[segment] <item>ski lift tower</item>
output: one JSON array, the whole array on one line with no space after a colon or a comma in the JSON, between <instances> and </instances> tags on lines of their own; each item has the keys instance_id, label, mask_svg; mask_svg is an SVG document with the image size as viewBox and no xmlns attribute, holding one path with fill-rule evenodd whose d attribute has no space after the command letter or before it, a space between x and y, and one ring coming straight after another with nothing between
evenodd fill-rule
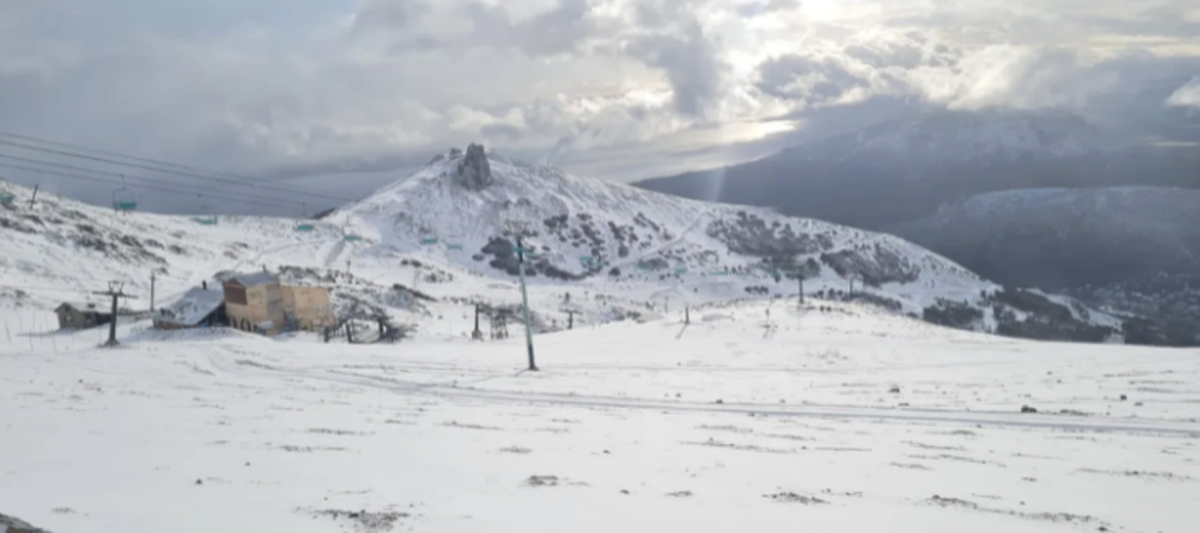
<instances>
[{"instance_id":1,"label":"ski lift tower","mask_svg":"<svg viewBox=\"0 0 1200 533\"><path fill-rule=\"evenodd\" d=\"M524 325L526 340L529 372L539 370L536 365L532 337L532 324L527 292L525 276L525 266L527 259L533 258L530 250L525 247L523 240L527 231L523 224L514 220L510 220L505 223L505 233L515 236L516 244L512 250L517 254L518 264L518 269L524 316Z\"/></svg>"}]
</instances>

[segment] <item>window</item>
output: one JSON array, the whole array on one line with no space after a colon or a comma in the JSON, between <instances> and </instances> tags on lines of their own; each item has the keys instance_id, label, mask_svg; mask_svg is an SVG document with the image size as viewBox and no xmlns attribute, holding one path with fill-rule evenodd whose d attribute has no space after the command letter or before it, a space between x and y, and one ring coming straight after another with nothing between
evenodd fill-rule
<instances>
[{"instance_id":1,"label":"window","mask_svg":"<svg viewBox=\"0 0 1200 533\"><path fill-rule=\"evenodd\" d=\"M235 285L226 285L225 290L225 302L240 305L248 305L246 290L246 288Z\"/></svg>"}]
</instances>

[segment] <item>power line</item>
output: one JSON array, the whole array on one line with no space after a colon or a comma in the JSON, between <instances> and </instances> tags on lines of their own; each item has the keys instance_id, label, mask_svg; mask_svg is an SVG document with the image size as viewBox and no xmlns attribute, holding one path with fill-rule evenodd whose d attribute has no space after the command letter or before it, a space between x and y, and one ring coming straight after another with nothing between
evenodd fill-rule
<instances>
[{"instance_id":1,"label":"power line","mask_svg":"<svg viewBox=\"0 0 1200 533\"><path fill-rule=\"evenodd\" d=\"M58 176L66 178L94 182L101 182L116 185L124 185L121 180L110 180L93 176L87 176L51 170L30 167L0 162L0 167ZM159 185L139 185L140 189L154 190L171 194L204 197L214 199L238 202L247 202L246 198L207 193L200 193L180 190ZM288 209L295 209L298 204L303 207L304 203L275 199L268 201L250 201L249 203L265 204Z\"/></svg>"},{"instance_id":2,"label":"power line","mask_svg":"<svg viewBox=\"0 0 1200 533\"><path fill-rule=\"evenodd\" d=\"M355 199L341 197L324 193L313 192L263 183L252 178L230 174L233 178L215 177L212 172L192 167L116 154L113 156L138 160L150 161L154 166L138 163L125 162L109 158L79 152L75 150L91 150L86 148L69 145L71 149L57 149L17 142L0 140L0 145L4 145L24 149L37 151L103 163L177 175L191 178L289 193L342 202L351 202ZM37 143L57 145L65 144L1 132L0 136L13 138L30 139ZM177 167L189 170L178 170L160 167Z\"/></svg>"},{"instance_id":3,"label":"power line","mask_svg":"<svg viewBox=\"0 0 1200 533\"><path fill-rule=\"evenodd\" d=\"M100 175L105 175L129 181L143 181L156 185L163 184L158 180L135 176L129 176L118 173L52 162L0 153L0 158L77 171ZM239 198L243 200L253 200L257 203L266 202L287 202L299 206L306 207L305 203L280 198L259 196L247 194L243 195L239 194ZM207 193L189 191L182 189L177 189L179 194L202 195ZM182 184L178 186L196 187L192 185ZM171 183L172 188L178 187Z\"/></svg>"}]
</instances>

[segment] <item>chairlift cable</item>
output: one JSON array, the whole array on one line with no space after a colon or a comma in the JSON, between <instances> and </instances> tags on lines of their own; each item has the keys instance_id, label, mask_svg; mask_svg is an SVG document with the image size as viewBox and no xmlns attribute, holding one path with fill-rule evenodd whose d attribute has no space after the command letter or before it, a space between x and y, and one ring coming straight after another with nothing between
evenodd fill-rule
<instances>
[{"instance_id":1,"label":"chairlift cable","mask_svg":"<svg viewBox=\"0 0 1200 533\"><path fill-rule=\"evenodd\" d=\"M262 204L285 208L294 208L294 203L284 200L250 200L245 197L238 197L207 193L199 193L191 191L183 191L175 188L156 185L139 185L140 188L178 195L197 196L230 201ZM23 166L0 162L0 167L52 175L83 181L113 184L119 184L118 181L95 177Z\"/></svg>"},{"instance_id":2,"label":"chairlift cable","mask_svg":"<svg viewBox=\"0 0 1200 533\"><path fill-rule=\"evenodd\" d=\"M166 187L162 181L138 176L129 177L124 174L102 170L96 170L84 167L6 154L0 154L0 158L81 172L121 178L123 186L127 180L144 181L162 187ZM282 202L294 205L306 205L301 202L271 197L250 194L240 195L235 198L245 202L252 200L256 203L262 202L269 203L278 203ZM182 184L184 185L169 185L179 192L192 194L213 196L207 193L196 192L192 193L178 187L186 187L194 188L198 185ZM10 166L9 168L23 168ZM32 169L37 172L41 169ZM0 166L8 166L1 163ZM229 200L234 198L225 197Z\"/></svg>"},{"instance_id":3,"label":"chairlift cable","mask_svg":"<svg viewBox=\"0 0 1200 533\"><path fill-rule=\"evenodd\" d=\"M190 170L179 170L161 167L168 166L183 166L162 162L154 162L155 166L139 163L124 162L114 159L87 154L71 150L50 148L29 144L4 140L0 139L0 145L4 145L29 150L37 151L108 164L140 169L198 179L242 186L297 194L342 202L351 202L355 199L268 184L252 178L241 176L230 178L211 175L212 172L198 169ZM13 134L0 132L0 136L12 136ZM37 142L51 143L53 141L46 141L38 140ZM81 147L72 147L76 149L85 149Z\"/></svg>"}]
</instances>

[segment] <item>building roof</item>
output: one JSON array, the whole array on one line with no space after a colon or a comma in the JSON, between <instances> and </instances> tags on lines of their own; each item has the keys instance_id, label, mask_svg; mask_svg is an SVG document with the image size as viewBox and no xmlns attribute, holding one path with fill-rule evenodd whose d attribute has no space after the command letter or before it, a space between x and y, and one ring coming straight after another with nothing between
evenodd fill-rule
<instances>
[{"instance_id":1,"label":"building roof","mask_svg":"<svg viewBox=\"0 0 1200 533\"><path fill-rule=\"evenodd\" d=\"M252 287L268 283L275 283L279 282L279 277L268 272L253 272L255 273L236 274L226 279L226 281L233 281L245 287Z\"/></svg>"},{"instance_id":2,"label":"building roof","mask_svg":"<svg viewBox=\"0 0 1200 533\"><path fill-rule=\"evenodd\" d=\"M188 291L176 301L168 306L163 307L152 316L155 321L183 326L196 326L224 304L224 293L222 287L218 284L211 284L207 290L199 287L194 287Z\"/></svg>"},{"instance_id":3,"label":"building roof","mask_svg":"<svg viewBox=\"0 0 1200 533\"><path fill-rule=\"evenodd\" d=\"M55 309L56 312L66 307L70 308L76 311L88 313L89 312L108 315L111 314L111 310L109 306L106 306L100 303L90 302L65 302Z\"/></svg>"}]
</instances>

